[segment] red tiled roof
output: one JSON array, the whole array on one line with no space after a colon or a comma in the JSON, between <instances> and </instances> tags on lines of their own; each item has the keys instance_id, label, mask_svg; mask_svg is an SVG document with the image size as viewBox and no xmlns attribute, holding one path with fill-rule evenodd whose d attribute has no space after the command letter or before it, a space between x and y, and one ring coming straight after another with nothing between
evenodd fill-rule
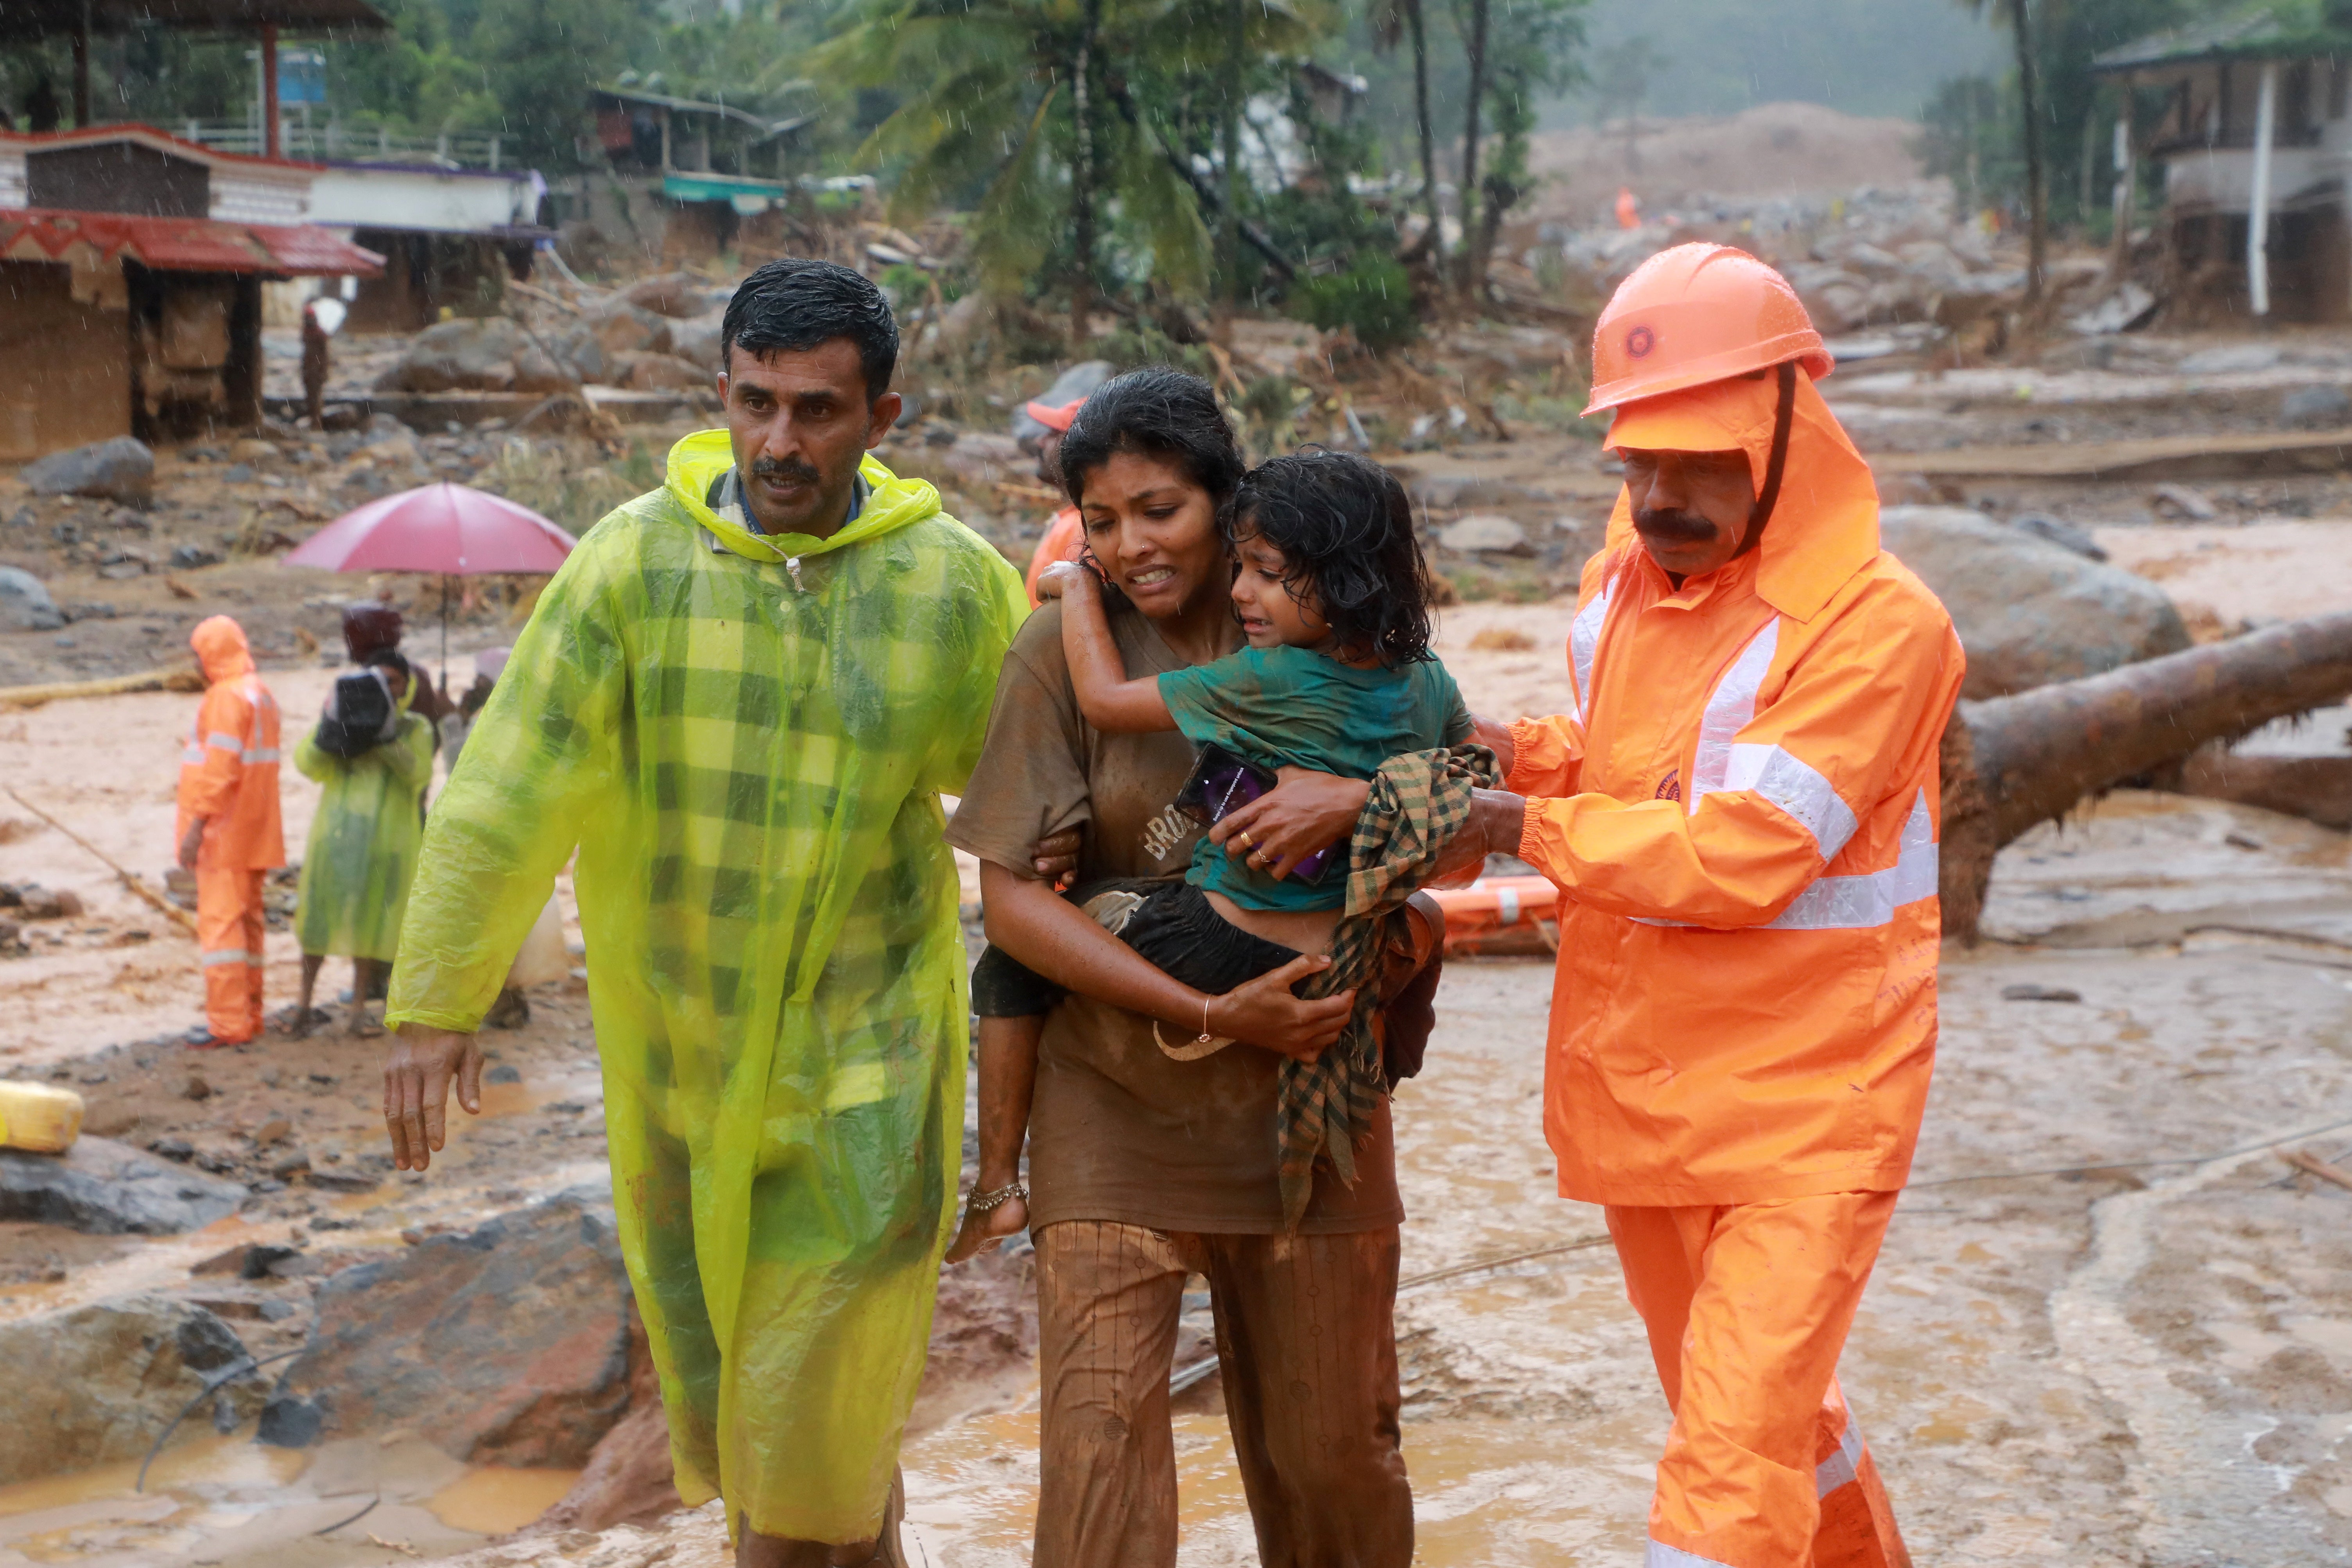
<instances>
[{"instance_id":1,"label":"red tiled roof","mask_svg":"<svg viewBox=\"0 0 2352 1568\"><path fill-rule=\"evenodd\" d=\"M93 262L119 256L158 270L260 273L282 276L379 274L384 258L316 226L273 226L53 209L0 209L0 259L59 262L74 260L77 251Z\"/></svg>"}]
</instances>

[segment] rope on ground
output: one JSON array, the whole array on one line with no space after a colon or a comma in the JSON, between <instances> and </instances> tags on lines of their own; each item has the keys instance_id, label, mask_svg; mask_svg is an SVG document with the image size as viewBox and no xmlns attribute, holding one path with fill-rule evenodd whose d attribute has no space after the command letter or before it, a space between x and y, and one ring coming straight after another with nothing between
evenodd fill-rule
<instances>
[{"instance_id":1,"label":"rope on ground","mask_svg":"<svg viewBox=\"0 0 2352 1568\"><path fill-rule=\"evenodd\" d=\"M257 1360L248 1357L235 1363L220 1374L206 1381L202 1390L189 1401L163 1429L142 1462L134 1485L134 1494L142 1493L148 1470L179 1425L201 1404L227 1384L257 1371L261 1367L299 1354L305 1347L299 1347Z\"/></svg>"},{"instance_id":2,"label":"rope on ground","mask_svg":"<svg viewBox=\"0 0 2352 1568\"><path fill-rule=\"evenodd\" d=\"M56 700L160 690L201 691L205 685L202 674L190 666L173 666L129 675L95 679L0 688L0 708L33 708Z\"/></svg>"},{"instance_id":3,"label":"rope on ground","mask_svg":"<svg viewBox=\"0 0 2352 1568\"><path fill-rule=\"evenodd\" d=\"M186 913L168 902L145 885L142 880L57 819L25 799L11 786L6 793L23 808L31 812L108 867L124 887L163 915L192 938L197 935L196 924Z\"/></svg>"}]
</instances>

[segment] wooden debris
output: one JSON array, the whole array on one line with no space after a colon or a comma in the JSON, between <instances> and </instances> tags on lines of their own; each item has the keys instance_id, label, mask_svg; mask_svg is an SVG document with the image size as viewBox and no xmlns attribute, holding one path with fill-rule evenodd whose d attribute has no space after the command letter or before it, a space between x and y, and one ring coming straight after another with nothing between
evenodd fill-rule
<instances>
[{"instance_id":1,"label":"wooden debris","mask_svg":"<svg viewBox=\"0 0 2352 1568\"><path fill-rule=\"evenodd\" d=\"M135 674L82 681L47 683L0 689L0 709L37 707L49 701L157 690L200 692L205 688L202 675L192 667L184 665L159 668Z\"/></svg>"},{"instance_id":2,"label":"wooden debris","mask_svg":"<svg viewBox=\"0 0 2352 1568\"><path fill-rule=\"evenodd\" d=\"M2352 1190L2352 1173L2326 1162L2306 1150L2284 1151L2281 1156L2286 1163L2301 1171L2347 1190Z\"/></svg>"},{"instance_id":3,"label":"wooden debris","mask_svg":"<svg viewBox=\"0 0 2352 1568\"><path fill-rule=\"evenodd\" d=\"M147 887L142 880L47 813L33 805L10 787L7 792L17 803L106 865L126 889L162 913L192 939L197 935L194 920Z\"/></svg>"},{"instance_id":4,"label":"wooden debris","mask_svg":"<svg viewBox=\"0 0 2352 1568\"><path fill-rule=\"evenodd\" d=\"M171 574L164 574L163 584L176 599L193 601L198 597L197 593Z\"/></svg>"}]
</instances>

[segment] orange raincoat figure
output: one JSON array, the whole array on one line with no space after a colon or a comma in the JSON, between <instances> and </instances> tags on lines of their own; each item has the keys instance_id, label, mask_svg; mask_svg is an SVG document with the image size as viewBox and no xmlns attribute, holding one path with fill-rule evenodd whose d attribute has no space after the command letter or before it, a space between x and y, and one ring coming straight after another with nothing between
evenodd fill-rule
<instances>
[{"instance_id":1,"label":"orange raincoat figure","mask_svg":"<svg viewBox=\"0 0 2352 1568\"><path fill-rule=\"evenodd\" d=\"M1674 1416L1650 1515L1648 1568L1875 1568L1908 1562L1876 1471L1833 1373L1912 1156L1932 1069L1937 1025L1938 747L1961 683L1964 658L1945 610L1879 542L1877 497L1870 472L1813 385L1832 363L1792 289L1763 263L1728 247L1691 244L1662 251L1628 278L1596 327L1593 412L1616 411L1609 442L1628 472L1601 552L1586 566L1568 653L1573 711L1513 725L1507 790L1526 797L1518 854L1561 888L1558 972L1547 1058L1546 1126L1564 1196L1602 1205ZM1700 537L1722 533L1712 565L1669 574ZM1703 521L1703 486L1731 498L1719 531Z\"/></svg>"},{"instance_id":2,"label":"orange raincoat figure","mask_svg":"<svg viewBox=\"0 0 2352 1568\"><path fill-rule=\"evenodd\" d=\"M177 794L179 859L196 877L198 932L205 985L208 1046L242 1044L261 1030L264 950L263 883L267 870L284 865L279 795L279 712L273 697L257 677L243 628L227 616L215 616L198 624L190 636L208 686L184 750Z\"/></svg>"}]
</instances>

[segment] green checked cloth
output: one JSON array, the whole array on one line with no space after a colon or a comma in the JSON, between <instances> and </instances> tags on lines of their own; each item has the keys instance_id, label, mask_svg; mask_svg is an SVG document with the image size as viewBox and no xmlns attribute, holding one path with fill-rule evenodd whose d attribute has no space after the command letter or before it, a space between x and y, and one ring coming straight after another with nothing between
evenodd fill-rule
<instances>
[{"instance_id":1,"label":"green checked cloth","mask_svg":"<svg viewBox=\"0 0 2352 1568\"><path fill-rule=\"evenodd\" d=\"M1350 841L1346 910L1331 945L1332 966L1308 982L1309 997L1357 988L1351 1016L1339 1040L1311 1064L1286 1058L1281 1067L1277 1111L1281 1189L1286 1226L1295 1231L1307 1209L1318 1158L1349 1186L1355 1183L1354 1148L1386 1087L1372 1019L1381 1002L1379 984L1388 921L1402 918L1404 902L1434 871L1441 854L1469 817L1474 790L1500 783L1496 755L1484 745L1466 744L1391 756L1377 772Z\"/></svg>"}]
</instances>

